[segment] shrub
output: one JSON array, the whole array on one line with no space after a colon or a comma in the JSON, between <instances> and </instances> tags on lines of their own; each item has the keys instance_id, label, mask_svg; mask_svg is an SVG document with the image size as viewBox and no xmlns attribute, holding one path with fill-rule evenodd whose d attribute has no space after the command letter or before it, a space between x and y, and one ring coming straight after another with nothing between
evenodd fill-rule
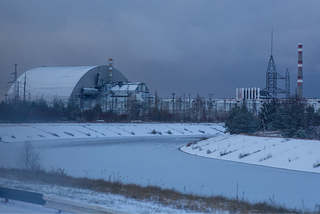
<instances>
[{"instance_id":1,"label":"shrub","mask_svg":"<svg viewBox=\"0 0 320 214\"><path fill-rule=\"evenodd\" d=\"M223 153L221 150L220 155L220 156L224 156L229 154L233 152L234 151L228 151L224 150Z\"/></svg>"},{"instance_id":2,"label":"shrub","mask_svg":"<svg viewBox=\"0 0 320 214\"><path fill-rule=\"evenodd\" d=\"M158 134L162 135L162 133L161 132L157 132L155 129L149 133L152 134Z\"/></svg>"},{"instance_id":3,"label":"shrub","mask_svg":"<svg viewBox=\"0 0 320 214\"><path fill-rule=\"evenodd\" d=\"M247 153L243 153L245 154L240 153L239 155L239 159L243 158L251 154Z\"/></svg>"},{"instance_id":4,"label":"shrub","mask_svg":"<svg viewBox=\"0 0 320 214\"><path fill-rule=\"evenodd\" d=\"M320 166L320 160L318 159L314 165L313 163L313 168L316 168Z\"/></svg>"},{"instance_id":5,"label":"shrub","mask_svg":"<svg viewBox=\"0 0 320 214\"><path fill-rule=\"evenodd\" d=\"M49 173L57 175L67 175L66 170L61 168L54 168L52 167L50 172Z\"/></svg>"},{"instance_id":6,"label":"shrub","mask_svg":"<svg viewBox=\"0 0 320 214\"><path fill-rule=\"evenodd\" d=\"M68 132L64 132L64 133L74 137L74 134Z\"/></svg>"},{"instance_id":7,"label":"shrub","mask_svg":"<svg viewBox=\"0 0 320 214\"><path fill-rule=\"evenodd\" d=\"M268 155L262 158L260 158L259 162L261 162L268 159L273 157L272 154L269 153Z\"/></svg>"},{"instance_id":8,"label":"shrub","mask_svg":"<svg viewBox=\"0 0 320 214\"><path fill-rule=\"evenodd\" d=\"M40 170L40 152L36 151L33 145L30 141L26 141L24 144L24 147L19 151L17 159L17 163L18 168L22 169L31 170Z\"/></svg>"},{"instance_id":9,"label":"shrub","mask_svg":"<svg viewBox=\"0 0 320 214\"><path fill-rule=\"evenodd\" d=\"M194 144L193 142L188 142L190 143L187 143L186 147L188 147Z\"/></svg>"}]
</instances>

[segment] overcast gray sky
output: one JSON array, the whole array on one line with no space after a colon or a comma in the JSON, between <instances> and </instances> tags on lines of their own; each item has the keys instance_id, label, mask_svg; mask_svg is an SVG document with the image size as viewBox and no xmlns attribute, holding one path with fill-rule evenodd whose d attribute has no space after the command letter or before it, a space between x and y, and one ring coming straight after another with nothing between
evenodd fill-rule
<instances>
[{"instance_id":1,"label":"overcast gray sky","mask_svg":"<svg viewBox=\"0 0 320 214\"><path fill-rule=\"evenodd\" d=\"M146 83L153 94L156 90L161 97L172 97L171 93L175 92L176 96L191 93L192 98L199 94L203 97L214 94L213 98L234 98L236 87L256 87L265 88L265 77L271 50L271 28L274 28L273 53L278 73L284 76L286 68L289 68L291 79L291 91L295 92L297 75L297 43L303 43L304 97L320 97L320 1L316 0L301 1L293 0L236 0L232 1L196 0L192 1L184 0L139 1L75 0L57 0L53 1L33 0L0 0L0 99L3 99L10 85L6 82L13 80L14 63L18 63L18 76L30 69L42 66L61 66L102 65L107 64L108 58L113 58L116 66L130 81L141 81ZM284 81L278 81L278 87L285 89Z\"/></svg>"}]
</instances>

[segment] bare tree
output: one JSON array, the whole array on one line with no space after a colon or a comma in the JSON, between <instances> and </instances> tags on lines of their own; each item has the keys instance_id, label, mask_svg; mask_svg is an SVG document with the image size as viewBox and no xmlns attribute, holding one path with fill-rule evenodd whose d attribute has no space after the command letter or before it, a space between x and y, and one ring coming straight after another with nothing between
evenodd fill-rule
<instances>
[{"instance_id":1,"label":"bare tree","mask_svg":"<svg viewBox=\"0 0 320 214\"><path fill-rule=\"evenodd\" d=\"M40 152L36 151L34 146L33 145L30 141L26 141L24 144L24 147L20 149L16 162L17 160L17 167L21 169L32 170L39 170L40 168Z\"/></svg>"}]
</instances>

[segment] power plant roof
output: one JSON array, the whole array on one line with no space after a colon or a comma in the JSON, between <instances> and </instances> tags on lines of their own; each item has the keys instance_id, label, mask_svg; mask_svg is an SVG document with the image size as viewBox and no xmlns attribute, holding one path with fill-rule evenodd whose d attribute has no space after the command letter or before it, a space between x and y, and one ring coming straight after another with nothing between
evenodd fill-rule
<instances>
[{"instance_id":1,"label":"power plant roof","mask_svg":"<svg viewBox=\"0 0 320 214\"><path fill-rule=\"evenodd\" d=\"M27 71L19 77L16 81L10 88L7 94L13 96L18 93L20 97L24 91L24 85L26 85L26 96L30 96L31 100L38 99L52 100L55 99L68 100L70 97L75 95L80 92L83 87L88 88L97 86L98 82L96 81L105 82L109 82L109 76L108 66L104 65L100 66L87 66L65 67L45 67L35 68ZM125 76L118 70L114 68L113 73L113 82L121 81L126 82L127 80Z\"/></svg>"}]
</instances>

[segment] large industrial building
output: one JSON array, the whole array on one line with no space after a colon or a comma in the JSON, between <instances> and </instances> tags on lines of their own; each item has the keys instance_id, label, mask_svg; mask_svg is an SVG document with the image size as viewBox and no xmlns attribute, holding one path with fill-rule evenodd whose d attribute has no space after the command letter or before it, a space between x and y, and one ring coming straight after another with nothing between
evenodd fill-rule
<instances>
[{"instance_id":1,"label":"large industrial building","mask_svg":"<svg viewBox=\"0 0 320 214\"><path fill-rule=\"evenodd\" d=\"M129 82L127 78L117 69L113 67L113 60L109 59L109 65L91 66L61 67L45 67L35 68L27 71L17 78L10 88L7 95L6 100L23 100L28 101L41 100L45 100L48 104L52 104L56 100L60 100L66 103L71 100L79 103L82 108L85 109L92 108L95 104L99 103L104 111L110 110L114 110L120 113L125 113L126 103L130 97L134 97L137 101L142 103L148 97L150 97L148 88L145 83L139 82Z\"/></svg>"},{"instance_id":2,"label":"large industrial building","mask_svg":"<svg viewBox=\"0 0 320 214\"><path fill-rule=\"evenodd\" d=\"M56 100L60 100L66 103L71 100L78 103L83 110L92 108L99 103L103 111L112 111L119 114L126 114L133 108L142 114L147 113L148 109L155 107L164 110L185 115L204 109L208 112L209 116L225 114L236 104L245 103L252 112L257 115L265 100L277 99L278 94L285 94L285 99L290 99L290 77L288 68L284 77L277 72L272 53L271 54L266 74L266 88L261 90L257 87L237 88L235 98L223 99L218 99L192 98L186 98L185 94L175 98L173 94L173 99L156 99L156 96L150 94L148 88L145 83L139 82L130 82L120 71L113 67L113 60L109 58L108 65L92 66L62 67L42 67L29 70L16 79L7 94L6 100L10 101L26 100L24 101L44 100L50 105ZM303 99L308 104L312 106L317 110L320 109L320 100L303 98L302 87L303 80L302 67L302 44L298 44L298 51L297 98ZM278 87L278 79L285 79L285 90Z\"/></svg>"}]
</instances>

